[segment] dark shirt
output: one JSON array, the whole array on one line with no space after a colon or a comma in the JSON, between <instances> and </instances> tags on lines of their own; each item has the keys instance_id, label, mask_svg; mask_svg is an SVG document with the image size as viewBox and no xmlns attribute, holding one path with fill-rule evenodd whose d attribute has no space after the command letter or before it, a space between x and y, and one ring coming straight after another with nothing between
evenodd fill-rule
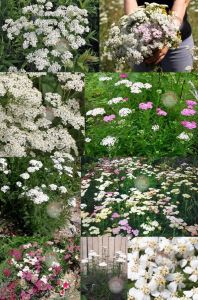
<instances>
[{"instance_id":1,"label":"dark shirt","mask_svg":"<svg viewBox=\"0 0 198 300\"><path fill-rule=\"evenodd\" d=\"M182 40L184 40L192 35L192 31L191 27L188 21L187 12L184 17L183 22L180 29L181 33ZM138 5L144 5L145 2L152 3L164 4L168 5L169 9L173 9L172 8L174 1L172 0L154 0L156 1L148 0L145 1L141 0L137 0Z\"/></svg>"}]
</instances>

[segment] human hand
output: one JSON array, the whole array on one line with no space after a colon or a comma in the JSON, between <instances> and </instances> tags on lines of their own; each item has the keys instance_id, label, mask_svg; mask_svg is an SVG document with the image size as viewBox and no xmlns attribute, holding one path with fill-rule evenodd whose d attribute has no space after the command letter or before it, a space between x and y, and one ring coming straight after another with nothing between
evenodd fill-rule
<instances>
[{"instance_id":1,"label":"human hand","mask_svg":"<svg viewBox=\"0 0 198 300\"><path fill-rule=\"evenodd\" d=\"M163 60L167 53L169 49L167 46L164 46L163 48L156 51L152 57L150 57L147 59L145 61L146 64L153 64L157 65L158 64Z\"/></svg>"}]
</instances>

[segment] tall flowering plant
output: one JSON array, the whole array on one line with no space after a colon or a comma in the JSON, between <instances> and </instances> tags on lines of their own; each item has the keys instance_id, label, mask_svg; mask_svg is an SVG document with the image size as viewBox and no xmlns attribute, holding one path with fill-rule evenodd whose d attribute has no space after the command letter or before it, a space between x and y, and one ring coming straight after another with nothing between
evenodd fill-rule
<instances>
[{"instance_id":1,"label":"tall flowering plant","mask_svg":"<svg viewBox=\"0 0 198 300\"><path fill-rule=\"evenodd\" d=\"M116 297L116 293L120 296L124 297L126 290L125 291L126 279L126 264L127 258L126 254L121 251L115 253L114 257L109 257L107 248L103 247L102 252L103 253L99 255L95 250L89 250L88 257L81 259L81 285L82 295L88 299L92 300L101 299L114 299L111 297Z\"/></svg>"},{"instance_id":2,"label":"tall flowering plant","mask_svg":"<svg viewBox=\"0 0 198 300\"><path fill-rule=\"evenodd\" d=\"M178 25L173 15L168 14L166 10L167 6L154 3L150 4L146 3L146 5L138 8L135 12L127 16L123 16L120 20L118 25L113 24L110 30L108 39L106 43L106 50L109 56L115 60L119 60L120 63L126 63L131 66L135 64L139 64L144 61L145 58L152 56L155 51L162 48L165 45L171 48L177 48L181 41Z\"/></svg>"}]
</instances>

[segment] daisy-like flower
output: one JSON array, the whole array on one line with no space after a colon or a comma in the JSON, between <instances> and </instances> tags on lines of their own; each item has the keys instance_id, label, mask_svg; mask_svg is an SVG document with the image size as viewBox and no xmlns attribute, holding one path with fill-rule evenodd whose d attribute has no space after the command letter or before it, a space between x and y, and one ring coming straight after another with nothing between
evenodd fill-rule
<instances>
[{"instance_id":1,"label":"daisy-like flower","mask_svg":"<svg viewBox=\"0 0 198 300\"><path fill-rule=\"evenodd\" d=\"M190 275L189 278L189 280L194 282L198 282L198 258L194 257L196 258L193 258L190 262L190 266L187 266L184 270L185 273Z\"/></svg>"}]
</instances>

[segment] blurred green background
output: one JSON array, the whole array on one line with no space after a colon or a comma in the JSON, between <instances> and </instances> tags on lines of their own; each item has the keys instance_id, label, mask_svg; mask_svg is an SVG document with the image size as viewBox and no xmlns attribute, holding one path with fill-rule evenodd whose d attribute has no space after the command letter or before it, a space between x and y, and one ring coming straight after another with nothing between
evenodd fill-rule
<instances>
[{"instance_id":1,"label":"blurred green background","mask_svg":"<svg viewBox=\"0 0 198 300\"><path fill-rule=\"evenodd\" d=\"M120 17L124 15L124 9L123 11L124 4L124 0L100 0L100 70L103 71L115 71L114 64L106 58L103 54L104 45L108 35L108 30L110 27L112 23L117 23ZM190 3L188 10L189 19L193 30L193 35L195 43L195 58L194 70L198 71L198 28L197 24L198 18L198 0L191 0ZM128 70L124 70L126 71L130 71L130 69Z\"/></svg>"}]
</instances>

